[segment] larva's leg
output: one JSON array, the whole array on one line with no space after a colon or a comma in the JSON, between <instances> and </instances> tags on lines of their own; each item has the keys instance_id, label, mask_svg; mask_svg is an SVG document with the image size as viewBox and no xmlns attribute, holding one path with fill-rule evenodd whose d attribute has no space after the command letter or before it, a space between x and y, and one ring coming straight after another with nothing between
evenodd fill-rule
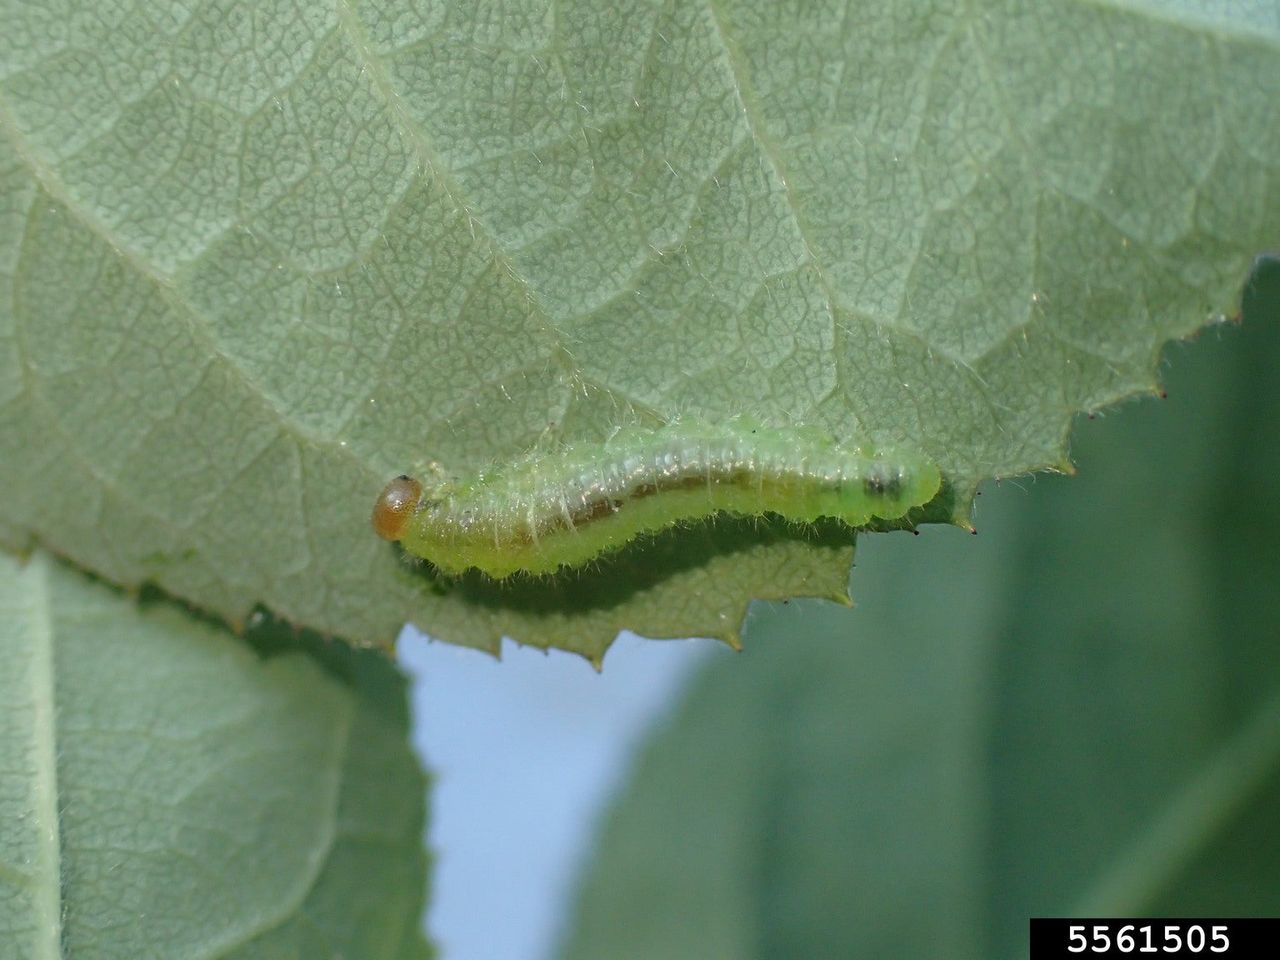
<instances>
[{"instance_id":1,"label":"larva's leg","mask_svg":"<svg viewBox=\"0 0 1280 960\"><path fill-rule=\"evenodd\" d=\"M560 444L562 424L554 423L548 423L540 433L533 446L533 451L545 451L552 450Z\"/></svg>"},{"instance_id":2,"label":"larva's leg","mask_svg":"<svg viewBox=\"0 0 1280 960\"><path fill-rule=\"evenodd\" d=\"M414 460L411 469L411 475L419 479L426 486L437 485L449 479L444 467L438 460Z\"/></svg>"}]
</instances>

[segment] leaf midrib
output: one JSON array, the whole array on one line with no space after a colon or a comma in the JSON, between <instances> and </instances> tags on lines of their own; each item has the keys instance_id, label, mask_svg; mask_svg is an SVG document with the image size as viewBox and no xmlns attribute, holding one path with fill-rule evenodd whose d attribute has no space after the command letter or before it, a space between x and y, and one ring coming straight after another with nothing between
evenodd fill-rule
<instances>
[{"instance_id":1,"label":"leaf midrib","mask_svg":"<svg viewBox=\"0 0 1280 960\"><path fill-rule=\"evenodd\" d=\"M62 954L61 871L57 758L56 693L54 686L54 642L48 560L41 556L33 559L18 581L29 581L29 637L33 714L31 721L34 766L32 791L33 811L32 824L37 833L37 858L33 875L33 905L35 909L37 937L33 960L60 960Z\"/></svg>"}]
</instances>

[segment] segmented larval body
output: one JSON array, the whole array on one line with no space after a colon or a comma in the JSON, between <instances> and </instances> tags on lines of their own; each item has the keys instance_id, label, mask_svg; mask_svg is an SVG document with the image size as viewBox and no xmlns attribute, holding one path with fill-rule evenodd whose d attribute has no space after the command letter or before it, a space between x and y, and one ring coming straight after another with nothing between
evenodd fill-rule
<instances>
[{"instance_id":1,"label":"segmented larval body","mask_svg":"<svg viewBox=\"0 0 1280 960\"><path fill-rule=\"evenodd\" d=\"M420 480L402 476L388 484L374 511L375 530L448 573L458 573L473 567L499 578L522 571L538 575L582 565L647 533L721 513L749 516L773 513L799 523L830 517L859 528L874 519L895 520L934 497L942 482L937 467L921 456L841 443L815 428L767 428L740 421L716 424L684 420L657 428L625 427L604 443L581 442L531 454L464 479Z\"/></svg>"}]
</instances>

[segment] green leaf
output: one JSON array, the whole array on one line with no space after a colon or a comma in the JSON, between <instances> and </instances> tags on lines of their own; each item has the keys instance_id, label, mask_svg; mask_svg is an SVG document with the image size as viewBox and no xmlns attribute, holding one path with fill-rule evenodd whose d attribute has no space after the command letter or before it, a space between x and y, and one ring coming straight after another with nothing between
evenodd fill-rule
<instances>
[{"instance_id":1,"label":"green leaf","mask_svg":"<svg viewBox=\"0 0 1280 960\"><path fill-rule=\"evenodd\" d=\"M367 514L386 479L429 459L463 474L548 440L597 438L624 421L658 422L681 413L819 424L836 435L914 448L942 465L950 485L929 516L963 522L981 479L1063 466L1070 416L1155 387L1159 346L1232 305L1250 257L1275 240L1280 214L1280 130L1265 121L1280 95L1280 33L1271 6L1207 2L936 4L514 0L497 5L413 2L113 4L0 0L0 537L46 544L118 584L150 582L237 623L258 603L298 623L363 643L388 642L405 619L444 639L494 650L502 635L600 658L617 631L734 637L749 598L843 594L851 546L781 530L761 540L713 529L548 587L458 586L411 567L370 533Z\"/></svg>"},{"instance_id":2,"label":"green leaf","mask_svg":"<svg viewBox=\"0 0 1280 960\"><path fill-rule=\"evenodd\" d=\"M431 955L420 933L426 862L422 844L424 779L408 747L403 682L383 657L368 653L332 657L328 670L296 651L264 659L244 644L165 605L137 604L39 555L24 567L0 557L0 944L3 957L137 960L145 957L259 960L342 955L350 960L407 960Z\"/></svg>"},{"instance_id":3,"label":"green leaf","mask_svg":"<svg viewBox=\"0 0 1280 960\"><path fill-rule=\"evenodd\" d=\"M903 537L880 537L852 577L863 602L853 612L810 603L761 610L748 627L748 652L710 667L693 686L676 718L653 738L603 834L597 859L582 881L579 916L565 957L621 960L703 958L992 958L1026 956L1027 916L1260 916L1280 913L1280 610L1280 501L1273 490L1280 463L1280 269L1274 269L1270 317L1176 356L1168 401L1081 428L1076 448L1082 476L990 490L981 500L979 537L931 530L925 552Z\"/></svg>"}]
</instances>

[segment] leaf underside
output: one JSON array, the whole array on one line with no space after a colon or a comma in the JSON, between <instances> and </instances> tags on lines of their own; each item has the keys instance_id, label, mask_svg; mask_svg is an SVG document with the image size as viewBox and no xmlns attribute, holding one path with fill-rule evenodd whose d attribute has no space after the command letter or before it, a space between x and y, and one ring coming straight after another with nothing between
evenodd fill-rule
<instances>
[{"instance_id":1,"label":"leaf underside","mask_svg":"<svg viewBox=\"0 0 1280 960\"><path fill-rule=\"evenodd\" d=\"M1159 348L1233 305L1252 256L1276 242L1280 211L1280 128L1263 122L1280 93L1280 29L1268 4L1045 4L661 2L362 3L204 2L164 11L146 3L37 5L0 0L0 522L0 538L18 547L36 540L120 585L151 583L237 624L259 604L297 623L359 643L388 643L406 619L439 638L494 651L503 635L600 659L617 631L734 638L750 598L845 594L851 543L784 528L753 539L732 523L679 534L554 584L454 584L410 564L369 532L369 509L386 479L429 460L462 474L556 440L601 438L622 422L657 423L682 414L817 425L837 436L917 451L941 466L949 484L928 518L963 523L980 480L1066 466L1071 416L1156 388Z\"/></svg>"},{"instance_id":2,"label":"leaf underside","mask_svg":"<svg viewBox=\"0 0 1280 960\"><path fill-rule=\"evenodd\" d=\"M138 604L39 554L26 567L0 556L0 838L0 955L36 959L137 960L179 957L227 960L341 956L356 960L424 960L430 953L420 930L426 871L422 839L425 782L407 743L404 683L384 657L367 651L334 658L327 669L295 650L265 657L167 604Z\"/></svg>"}]
</instances>

